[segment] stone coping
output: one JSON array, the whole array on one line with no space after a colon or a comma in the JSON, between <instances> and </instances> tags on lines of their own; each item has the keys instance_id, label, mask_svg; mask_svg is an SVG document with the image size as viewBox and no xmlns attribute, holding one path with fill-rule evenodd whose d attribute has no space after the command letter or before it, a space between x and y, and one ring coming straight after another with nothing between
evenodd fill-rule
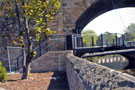
<instances>
[{"instance_id":1,"label":"stone coping","mask_svg":"<svg viewBox=\"0 0 135 90\"><path fill-rule=\"evenodd\" d=\"M101 65L96 64L88 61L84 59L79 58L75 56L68 54L67 57L74 70L76 71L79 76L79 77L81 80L86 90L135 90L135 77L132 76L124 73L119 72L114 70Z\"/></svg>"}]
</instances>

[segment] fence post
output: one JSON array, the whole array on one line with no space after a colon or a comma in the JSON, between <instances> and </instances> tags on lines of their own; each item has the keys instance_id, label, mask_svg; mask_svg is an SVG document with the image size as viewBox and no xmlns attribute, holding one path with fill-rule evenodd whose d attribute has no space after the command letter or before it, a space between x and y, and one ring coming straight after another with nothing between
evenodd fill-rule
<instances>
[{"instance_id":1,"label":"fence post","mask_svg":"<svg viewBox=\"0 0 135 90\"><path fill-rule=\"evenodd\" d=\"M93 36L91 37L92 41L92 46L94 46L94 37Z\"/></svg>"},{"instance_id":2,"label":"fence post","mask_svg":"<svg viewBox=\"0 0 135 90\"><path fill-rule=\"evenodd\" d=\"M123 34L122 36L122 41L124 47L125 45L125 38Z\"/></svg>"},{"instance_id":3,"label":"fence post","mask_svg":"<svg viewBox=\"0 0 135 90\"><path fill-rule=\"evenodd\" d=\"M81 47L85 46L83 44L83 37L81 37Z\"/></svg>"},{"instance_id":4,"label":"fence post","mask_svg":"<svg viewBox=\"0 0 135 90\"><path fill-rule=\"evenodd\" d=\"M17 70L19 70L19 57L17 57Z\"/></svg>"},{"instance_id":5,"label":"fence post","mask_svg":"<svg viewBox=\"0 0 135 90\"><path fill-rule=\"evenodd\" d=\"M101 34L101 47L103 47L103 34Z\"/></svg>"},{"instance_id":6,"label":"fence post","mask_svg":"<svg viewBox=\"0 0 135 90\"><path fill-rule=\"evenodd\" d=\"M119 46L121 45L120 42L120 38L118 38Z\"/></svg>"},{"instance_id":7,"label":"fence post","mask_svg":"<svg viewBox=\"0 0 135 90\"><path fill-rule=\"evenodd\" d=\"M41 50L41 41L39 41L39 55L40 57L42 53Z\"/></svg>"},{"instance_id":8,"label":"fence post","mask_svg":"<svg viewBox=\"0 0 135 90\"><path fill-rule=\"evenodd\" d=\"M117 33L115 33L115 37L116 45L117 47Z\"/></svg>"},{"instance_id":9,"label":"fence post","mask_svg":"<svg viewBox=\"0 0 135 90\"><path fill-rule=\"evenodd\" d=\"M106 46L108 46L108 41L106 39Z\"/></svg>"},{"instance_id":10,"label":"fence post","mask_svg":"<svg viewBox=\"0 0 135 90\"><path fill-rule=\"evenodd\" d=\"M115 40L113 38L113 47L114 45Z\"/></svg>"}]
</instances>

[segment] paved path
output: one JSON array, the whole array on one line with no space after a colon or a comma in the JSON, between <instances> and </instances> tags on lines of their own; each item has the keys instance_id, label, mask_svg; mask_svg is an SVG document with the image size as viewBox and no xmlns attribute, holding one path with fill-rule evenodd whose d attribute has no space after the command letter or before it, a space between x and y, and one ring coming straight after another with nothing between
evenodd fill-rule
<instances>
[{"instance_id":1,"label":"paved path","mask_svg":"<svg viewBox=\"0 0 135 90\"><path fill-rule=\"evenodd\" d=\"M68 85L66 74L67 73L59 72L54 72L53 76L52 77L52 81L51 79L50 84L47 90L69 90Z\"/></svg>"}]
</instances>

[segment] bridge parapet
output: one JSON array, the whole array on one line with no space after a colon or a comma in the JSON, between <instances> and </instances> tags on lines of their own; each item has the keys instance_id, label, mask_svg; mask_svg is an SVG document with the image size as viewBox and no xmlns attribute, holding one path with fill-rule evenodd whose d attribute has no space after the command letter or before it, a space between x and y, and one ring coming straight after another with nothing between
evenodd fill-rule
<instances>
[{"instance_id":1,"label":"bridge parapet","mask_svg":"<svg viewBox=\"0 0 135 90\"><path fill-rule=\"evenodd\" d=\"M130 75L115 71L106 67L93 63L90 62L86 60L76 57L72 55L67 55L68 58L66 62L66 68L67 76L69 84L70 90L133 90L135 89L135 85L134 80L135 82L135 77L131 76Z\"/></svg>"}]
</instances>

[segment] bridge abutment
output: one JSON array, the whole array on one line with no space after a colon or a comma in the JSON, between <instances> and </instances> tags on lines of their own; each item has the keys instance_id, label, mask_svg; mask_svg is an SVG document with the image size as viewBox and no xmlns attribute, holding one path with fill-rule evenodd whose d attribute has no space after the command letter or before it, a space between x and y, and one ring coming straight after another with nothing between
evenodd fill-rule
<instances>
[{"instance_id":1,"label":"bridge abutment","mask_svg":"<svg viewBox=\"0 0 135 90\"><path fill-rule=\"evenodd\" d=\"M121 54L128 59L129 63L127 67L124 68L127 69L135 69L135 53L128 53L124 54Z\"/></svg>"}]
</instances>

